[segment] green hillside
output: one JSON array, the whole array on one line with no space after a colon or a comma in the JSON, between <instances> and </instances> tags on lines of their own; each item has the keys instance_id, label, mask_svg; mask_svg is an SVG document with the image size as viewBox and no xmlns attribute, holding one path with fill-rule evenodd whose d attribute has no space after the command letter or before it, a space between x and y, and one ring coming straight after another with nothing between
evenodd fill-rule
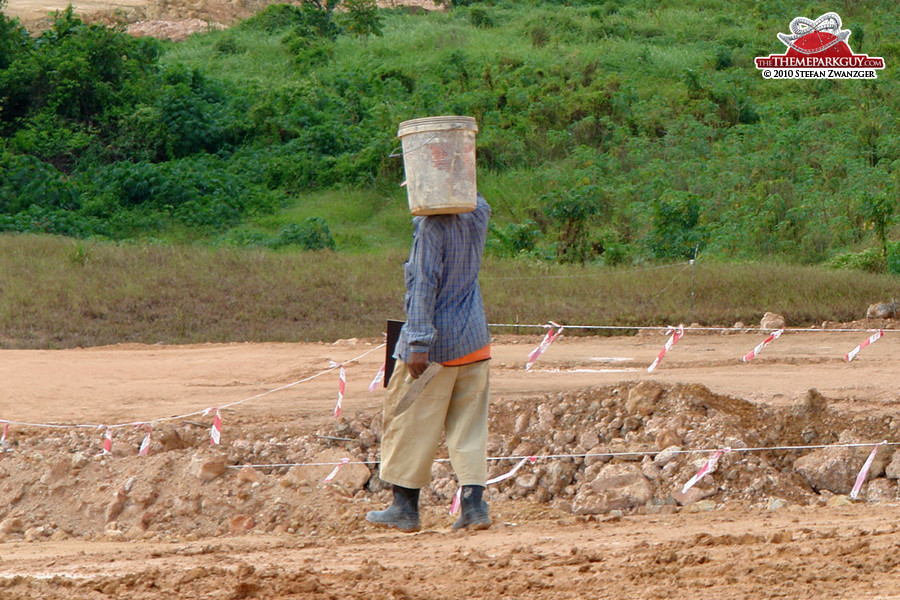
<instances>
[{"instance_id":1,"label":"green hillside","mask_svg":"<svg viewBox=\"0 0 900 600\"><path fill-rule=\"evenodd\" d=\"M726 5L708 0L568 2L548 1L459 1L447 12L413 13L396 8L371 15L331 11L309 1L301 7L275 6L226 31L196 35L180 45L133 38L62 13L51 30L33 38L6 17L0 27L0 229L108 239L156 239L246 246L320 248L365 252L402 245L407 225L400 159L391 157L399 121L427 115L466 114L477 118L479 186L496 209L491 251L500 257L525 254L538 259L626 264L684 259L698 252L727 260L774 259L806 264L824 263L844 253L873 249L852 261L876 270L895 267L900 133L897 126L900 29L893 0L837 3L735 1ZM777 37L797 15L815 18L830 9L840 12L853 52L885 57L886 67L875 80L764 80L752 59L785 50Z\"/></svg>"}]
</instances>

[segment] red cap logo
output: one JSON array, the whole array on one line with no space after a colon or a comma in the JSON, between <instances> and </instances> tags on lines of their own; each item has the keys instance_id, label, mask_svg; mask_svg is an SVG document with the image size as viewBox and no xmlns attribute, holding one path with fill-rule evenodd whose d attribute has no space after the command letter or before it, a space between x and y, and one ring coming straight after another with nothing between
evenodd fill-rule
<instances>
[{"instance_id":1,"label":"red cap logo","mask_svg":"<svg viewBox=\"0 0 900 600\"><path fill-rule=\"evenodd\" d=\"M838 13L830 12L824 14L814 21L804 17L797 17L790 22L790 34L778 33L776 37L787 46L786 54L775 54L755 59L756 65L765 79L803 79L807 78L828 79L877 79L876 70L884 69L884 60L880 57L870 57L865 54L854 54L846 42L852 31L842 29L842 23Z\"/></svg>"}]
</instances>

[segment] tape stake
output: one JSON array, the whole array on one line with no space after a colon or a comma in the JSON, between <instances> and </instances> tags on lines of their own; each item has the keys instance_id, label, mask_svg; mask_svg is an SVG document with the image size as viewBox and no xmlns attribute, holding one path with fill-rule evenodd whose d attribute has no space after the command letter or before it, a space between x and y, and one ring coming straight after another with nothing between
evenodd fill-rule
<instances>
[{"instance_id":1,"label":"tape stake","mask_svg":"<svg viewBox=\"0 0 900 600\"><path fill-rule=\"evenodd\" d=\"M677 328L669 327L668 331L672 333L671 334L664 347L650 366L648 367L647 372L653 372L660 363L666 354L684 335L684 329L683 325L679 325Z\"/></svg>"},{"instance_id":2,"label":"tape stake","mask_svg":"<svg viewBox=\"0 0 900 600\"><path fill-rule=\"evenodd\" d=\"M452 515L456 514L459 510L461 502L461 497L462 487L460 486L457 491L451 504L450 513L448 514Z\"/></svg>"},{"instance_id":3,"label":"tape stake","mask_svg":"<svg viewBox=\"0 0 900 600\"><path fill-rule=\"evenodd\" d=\"M879 330L874 333L867 339L855 348L845 355L845 360L848 362L852 361L861 350L878 340L883 336L883 330Z\"/></svg>"},{"instance_id":4,"label":"tape stake","mask_svg":"<svg viewBox=\"0 0 900 600\"><path fill-rule=\"evenodd\" d=\"M101 453L101 455L107 455L111 454L112 437L112 433L110 428L106 426L105 430L103 446Z\"/></svg>"},{"instance_id":5,"label":"tape stake","mask_svg":"<svg viewBox=\"0 0 900 600\"><path fill-rule=\"evenodd\" d=\"M214 419L210 431L211 445L219 445L221 438L221 431L222 425L220 412L218 408L209 408L206 412L214 411Z\"/></svg>"},{"instance_id":6,"label":"tape stake","mask_svg":"<svg viewBox=\"0 0 900 600\"><path fill-rule=\"evenodd\" d=\"M370 392L374 392L377 388L379 384L383 381L385 375L386 367L386 363L382 363L382 364L379 370L376 374L367 390Z\"/></svg>"},{"instance_id":7,"label":"tape stake","mask_svg":"<svg viewBox=\"0 0 900 600\"><path fill-rule=\"evenodd\" d=\"M682 489L682 494L684 494L709 473L715 470L718 461L723 453L732 451L730 447L727 447L723 449L717 450L701 469L687 482L685 484Z\"/></svg>"},{"instance_id":8,"label":"tape stake","mask_svg":"<svg viewBox=\"0 0 900 600\"><path fill-rule=\"evenodd\" d=\"M342 466L350 462L350 458L342 458L341 463L336 466L331 472L323 481L327 483L331 482L335 477Z\"/></svg>"},{"instance_id":9,"label":"tape stake","mask_svg":"<svg viewBox=\"0 0 900 600\"><path fill-rule=\"evenodd\" d=\"M8 434L9 428L9 424L8 422L4 422L5 424L3 430L2 435L0 435L0 445L4 445L8 442L6 442Z\"/></svg>"},{"instance_id":10,"label":"tape stake","mask_svg":"<svg viewBox=\"0 0 900 600\"><path fill-rule=\"evenodd\" d=\"M138 455L141 456L147 456L149 453L149 449L151 438L151 426L148 424L144 424L146 431L145 435L140 445ZM136 426L140 428L140 425Z\"/></svg>"},{"instance_id":11,"label":"tape stake","mask_svg":"<svg viewBox=\"0 0 900 600\"><path fill-rule=\"evenodd\" d=\"M743 362L748 362L754 359L759 354L762 349L773 341L779 338L784 333L784 327L774 332L743 357Z\"/></svg>"},{"instance_id":12,"label":"tape stake","mask_svg":"<svg viewBox=\"0 0 900 600\"><path fill-rule=\"evenodd\" d=\"M525 369L527 372L536 361L562 333L564 329L564 327L550 320L544 327L549 329L540 344L529 354ZM554 327L558 329L554 333Z\"/></svg>"},{"instance_id":13,"label":"tape stake","mask_svg":"<svg viewBox=\"0 0 900 600\"><path fill-rule=\"evenodd\" d=\"M857 477L854 485L850 494L851 499L856 499L860 491L862 486L866 479L872 463L880 446L886 443L886 439L880 443L875 445L861 469Z\"/></svg>"},{"instance_id":14,"label":"tape stake","mask_svg":"<svg viewBox=\"0 0 900 600\"><path fill-rule=\"evenodd\" d=\"M522 458L512 470L506 473L487 481L485 485L491 485L512 477L527 463L533 464L536 462L537 458L533 456ZM453 515L458 511L461 500L461 493L462 487L459 487L450 508L450 514Z\"/></svg>"},{"instance_id":15,"label":"tape stake","mask_svg":"<svg viewBox=\"0 0 900 600\"><path fill-rule=\"evenodd\" d=\"M339 373L338 396L337 402L334 410L334 414L335 418L339 417L341 413L342 403L344 396L346 384L346 377L345 368L341 364Z\"/></svg>"}]
</instances>

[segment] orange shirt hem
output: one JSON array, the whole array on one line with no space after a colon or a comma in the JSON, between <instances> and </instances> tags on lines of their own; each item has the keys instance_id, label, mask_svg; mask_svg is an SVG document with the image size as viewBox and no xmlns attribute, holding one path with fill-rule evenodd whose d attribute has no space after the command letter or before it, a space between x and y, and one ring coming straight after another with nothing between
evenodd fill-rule
<instances>
[{"instance_id":1,"label":"orange shirt hem","mask_svg":"<svg viewBox=\"0 0 900 600\"><path fill-rule=\"evenodd\" d=\"M487 345L467 355L453 360L441 363L443 366L461 366L489 359L491 358L491 346L489 342Z\"/></svg>"}]
</instances>

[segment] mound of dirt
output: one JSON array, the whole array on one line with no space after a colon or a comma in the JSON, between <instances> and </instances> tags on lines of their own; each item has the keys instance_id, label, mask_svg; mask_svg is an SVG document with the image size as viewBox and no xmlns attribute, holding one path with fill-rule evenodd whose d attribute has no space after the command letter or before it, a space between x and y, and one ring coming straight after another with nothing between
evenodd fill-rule
<instances>
[{"instance_id":1,"label":"mound of dirt","mask_svg":"<svg viewBox=\"0 0 900 600\"><path fill-rule=\"evenodd\" d=\"M829 409L828 400L813 390L792 406L771 407L717 394L698 384L664 386L651 380L520 399L492 408L489 453L493 458L489 476L500 476L525 457L536 457L513 477L490 487L490 500L499 509L520 499L565 514L600 516L674 512L735 502L752 505L779 500L812 505L847 491L872 446L820 449L743 451L760 447L811 446L886 438L896 434L897 424L889 417L854 417ZM241 436L221 446L211 446L207 426L190 422L158 427L152 433L148 457L136 454L147 432L142 427L116 435L110 454L103 454L101 432L79 430L53 436L37 430L21 429L8 439L0 458L0 539L186 540L252 532L345 535L368 527L361 519L364 512L387 501L388 493L377 475L380 417L360 414L297 436L295 426L235 416L228 425ZM425 527L441 527L457 486L448 462L435 462L432 485L422 493ZM897 469L888 469L893 448L884 447L874 467L868 490L883 499L897 499ZM722 455L715 470L684 495L680 490L712 454L683 449L725 449L733 450ZM835 471L834 462L843 463L842 478L829 480L814 465ZM815 452L830 452L815 459L811 468L800 461ZM350 459L327 484L323 480L344 459Z\"/></svg>"},{"instance_id":2,"label":"mound of dirt","mask_svg":"<svg viewBox=\"0 0 900 600\"><path fill-rule=\"evenodd\" d=\"M41 31L49 27L51 20L48 15L63 10L71 3L76 13L89 23L102 23L110 26L123 27L130 34L136 36L148 36L180 42L195 33L225 28L239 21L252 16L277 0L109 0L83 0L75 3L58 0L41 1L29 0L10 0L4 12L11 17L17 17L32 32ZM429 0L389 0L377 2L379 6L385 8L408 7L410 11L438 10L442 9Z\"/></svg>"}]
</instances>

